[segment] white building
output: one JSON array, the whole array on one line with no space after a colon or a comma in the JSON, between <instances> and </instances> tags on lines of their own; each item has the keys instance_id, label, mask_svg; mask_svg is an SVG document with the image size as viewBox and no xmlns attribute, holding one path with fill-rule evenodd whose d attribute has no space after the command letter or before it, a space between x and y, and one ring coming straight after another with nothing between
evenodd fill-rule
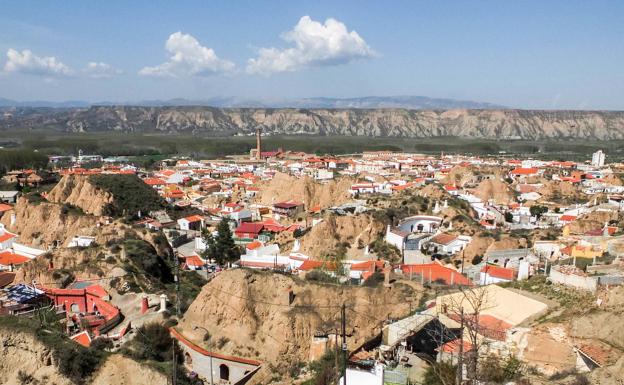
<instances>
[{"instance_id":1,"label":"white building","mask_svg":"<svg viewBox=\"0 0 624 385\"><path fill-rule=\"evenodd\" d=\"M89 247L94 241L95 243L95 237L87 236L75 236L75 237L71 239L67 246L68 248L77 247Z\"/></svg>"},{"instance_id":2,"label":"white building","mask_svg":"<svg viewBox=\"0 0 624 385\"><path fill-rule=\"evenodd\" d=\"M605 162L605 155L602 150L598 150L592 154L592 160L591 164L596 167L600 167L604 166Z\"/></svg>"}]
</instances>

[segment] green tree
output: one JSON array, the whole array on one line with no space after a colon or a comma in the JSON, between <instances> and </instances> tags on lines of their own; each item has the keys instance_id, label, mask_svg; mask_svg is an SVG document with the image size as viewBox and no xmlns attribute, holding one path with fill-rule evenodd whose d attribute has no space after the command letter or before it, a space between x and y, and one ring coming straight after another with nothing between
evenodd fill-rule
<instances>
[{"instance_id":1,"label":"green tree","mask_svg":"<svg viewBox=\"0 0 624 385\"><path fill-rule=\"evenodd\" d=\"M231 230L229 226L229 220L224 218L220 222L217 227L217 235L214 241L214 250L211 254L218 264L223 265L229 262L234 262L240 257L241 253L239 247L235 244Z\"/></svg>"},{"instance_id":2,"label":"green tree","mask_svg":"<svg viewBox=\"0 0 624 385\"><path fill-rule=\"evenodd\" d=\"M533 217L534 216L539 219L542 215L548 211L548 208L544 206L535 205L530 207L530 213Z\"/></svg>"},{"instance_id":3,"label":"green tree","mask_svg":"<svg viewBox=\"0 0 624 385\"><path fill-rule=\"evenodd\" d=\"M508 223L512 223L513 221L513 214L511 212L507 211L504 215L505 215L505 221Z\"/></svg>"},{"instance_id":4,"label":"green tree","mask_svg":"<svg viewBox=\"0 0 624 385\"><path fill-rule=\"evenodd\" d=\"M210 260L216 260L216 242L214 237L211 232L204 228L202 231L202 240L206 248L201 254L202 258Z\"/></svg>"}]
</instances>

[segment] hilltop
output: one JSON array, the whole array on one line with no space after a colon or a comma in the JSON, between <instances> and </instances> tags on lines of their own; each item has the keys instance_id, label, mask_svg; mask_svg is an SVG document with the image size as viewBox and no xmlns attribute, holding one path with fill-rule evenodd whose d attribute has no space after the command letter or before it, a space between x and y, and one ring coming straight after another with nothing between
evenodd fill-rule
<instances>
[{"instance_id":1,"label":"hilltop","mask_svg":"<svg viewBox=\"0 0 624 385\"><path fill-rule=\"evenodd\" d=\"M624 138L624 111L554 111L499 109L455 109L451 110L388 108L369 109L351 108L334 109L330 108L305 109L297 108L221 108L198 106L141 107L137 106L93 106L86 108L9 108L0 117L0 130L44 129L65 132L104 132L111 131L133 133L189 133L215 136L250 135L260 126L266 134L281 135L291 135L393 137L465 137L499 139L556 139L581 138L607 140Z\"/></svg>"}]
</instances>

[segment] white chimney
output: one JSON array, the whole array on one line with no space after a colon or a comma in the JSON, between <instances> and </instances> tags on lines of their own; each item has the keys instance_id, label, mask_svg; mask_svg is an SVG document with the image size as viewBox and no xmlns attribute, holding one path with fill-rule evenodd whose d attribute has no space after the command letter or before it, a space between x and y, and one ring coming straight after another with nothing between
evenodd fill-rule
<instances>
[{"instance_id":1,"label":"white chimney","mask_svg":"<svg viewBox=\"0 0 624 385\"><path fill-rule=\"evenodd\" d=\"M163 312L166 311L167 296L164 294L163 293L160 297L160 307L159 312Z\"/></svg>"}]
</instances>

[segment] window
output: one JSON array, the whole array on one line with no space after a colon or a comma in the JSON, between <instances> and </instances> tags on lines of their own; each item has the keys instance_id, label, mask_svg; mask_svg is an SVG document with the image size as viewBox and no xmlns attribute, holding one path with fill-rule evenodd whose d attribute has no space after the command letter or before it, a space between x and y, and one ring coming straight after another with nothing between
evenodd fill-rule
<instances>
[{"instance_id":1,"label":"window","mask_svg":"<svg viewBox=\"0 0 624 385\"><path fill-rule=\"evenodd\" d=\"M223 380L229 381L229 368L227 365L223 364L222 363L219 367L220 379Z\"/></svg>"}]
</instances>

